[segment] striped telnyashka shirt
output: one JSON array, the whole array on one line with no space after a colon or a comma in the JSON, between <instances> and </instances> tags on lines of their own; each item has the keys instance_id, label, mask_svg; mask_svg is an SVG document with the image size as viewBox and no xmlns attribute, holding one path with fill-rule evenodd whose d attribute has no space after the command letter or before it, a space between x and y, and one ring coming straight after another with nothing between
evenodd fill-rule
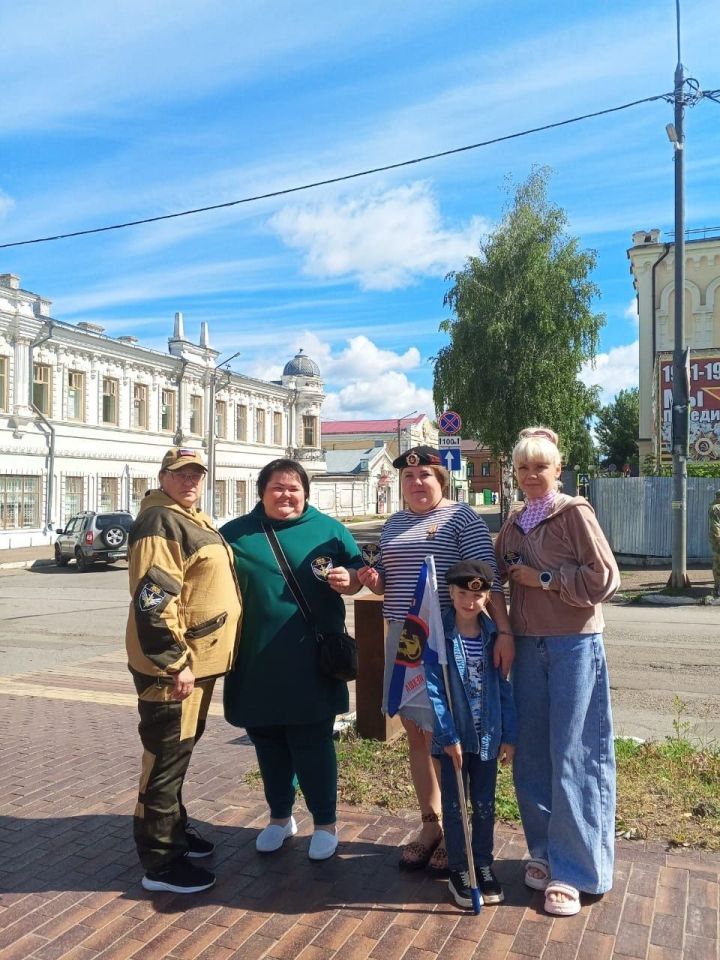
<instances>
[{"instance_id":1,"label":"striped telnyashka shirt","mask_svg":"<svg viewBox=\"0 0 720 960\"><path fill-rule=\"evenodd\" d=\"M383 615L387 620L404 620L409 610L420 569L426 556L434 555L441 609L443 613L451 604L445 577L447 570L460 560L471 559L484 560L496 571L494 551L487 524L466 503L452 503L419 515L408 510L396 512L386 523L380 539L381 559L376 568L385 576ZM492 589L501 592L502 588L496 576Z\"/></svg>"}]
</instances>

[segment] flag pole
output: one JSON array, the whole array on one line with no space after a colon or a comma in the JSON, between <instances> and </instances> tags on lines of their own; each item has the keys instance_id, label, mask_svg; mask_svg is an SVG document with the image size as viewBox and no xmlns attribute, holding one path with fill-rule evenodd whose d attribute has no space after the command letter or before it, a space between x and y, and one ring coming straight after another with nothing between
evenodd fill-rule
<instances>
[{"instance_id":1,"label":"flag pole","mask_svg":"<svg viewBox=\"0 0 720 960\"><path fill-rule=\"evenodd\" d=\"M481 912L482 903L478 886L473 856L467 810L467 804L462 769L458 769L453 762L456 775L456 782L465 842L473 912L477 915ZM455 726L446 657L443 657L441 664L449 711L453 719L453 724ZM437 580L433 555L425 559L430 569L434 589L437 594ZM444 651L444 634L440 641Z\"/></svg>"},{"instance_id":2,"label":"flag pole","mask_svg":"<svg viewBox=\"0 0 720 960\"><path fill-rule=\"evenodd\" d=\"M452 760L454 767L465 842L473 910L476 915L480 913L482 903L478 887L472 850L467 810L467 804L462 769L458 769ZM447 665L442 663L442 668L449 709L452 716L452 704L450 692Z\"/></svg>"}]
</instances>

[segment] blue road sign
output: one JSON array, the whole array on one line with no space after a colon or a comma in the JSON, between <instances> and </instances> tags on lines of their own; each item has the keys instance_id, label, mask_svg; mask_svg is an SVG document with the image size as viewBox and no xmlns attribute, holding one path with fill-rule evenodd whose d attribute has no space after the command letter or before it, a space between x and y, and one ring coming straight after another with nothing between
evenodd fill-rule
<instances>
[{"instance_id":1,"label":"blue road sign","mask_svg":"<svg viewBox=\"0 0 720 960\"><path fill-rule=\"evenodd\" d=\"M461 452L459 447L447 447L439 450L441 462L444 467L451 472L459 472L461 468Z\"/></svg>"},{"instance_id":2,"label":"blue road sign","mask_svg":"<svg viewBox=\"0 0 720 960\"><path fill-rule=\"evenodd\" d=\"M439 428L442 433L452 435L458 433L462 426L462 421L460 416L456 411L446 410L439 416L438 423Z\"/></svg>"}]
</instances>

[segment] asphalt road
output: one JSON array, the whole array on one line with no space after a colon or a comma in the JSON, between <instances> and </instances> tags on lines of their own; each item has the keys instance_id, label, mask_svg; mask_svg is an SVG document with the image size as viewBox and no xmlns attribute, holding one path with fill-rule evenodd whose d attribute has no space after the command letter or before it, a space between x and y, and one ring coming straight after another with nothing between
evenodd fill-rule
<instances>
[{"instance_id":1,"label":"asphalt road","mask_svg":"<svg viewBox=\"0 0 720 960\"><path fill-rule=\"evenodd\" d=\"M720 611L712 606L660 607L609 605L605 607L607 646L617 734L655 739L674 734L676 722L689 725L682 728L701 741L720 743ZM73 565L64 569L48 566L33 570L0 570L0 677L33 673L64 664L80 665L91 657L117 652L121 657L128 600L126 565L107 568L99 565L87 574L76 574ZM374 529L354 530L359 541L374 539Z\"/></svg>"}]
</instances>

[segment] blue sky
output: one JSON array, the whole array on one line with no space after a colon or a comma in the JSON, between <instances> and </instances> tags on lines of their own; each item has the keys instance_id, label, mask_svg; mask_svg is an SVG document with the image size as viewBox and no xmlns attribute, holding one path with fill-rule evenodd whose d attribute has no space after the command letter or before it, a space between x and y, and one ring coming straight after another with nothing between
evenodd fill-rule
<instances>
[{"instance_id":1,"label":"blue sky","mask_svg":"<svg viewBox=\"0 0 720 960\"><path fill-rule=\"evenodd\" d=\"M2 15L6 54L0 63L3 106L0 124L0 242L24 240L234 200L469 144L670 91L676 61L674 0L596 0L592 2L369 0L287 2L283 0L75 0L71 5L44 0L6 3ZM300 346L320 364L328 394L325 417L399 416L416 409L431 413L432 357L447 340L439 332L448 270L460 268L502 211L506 176L523 181L534 163L552 167L551 198L567 210L570 232L598 253L599 310L607 316L597 366L583 375L602 386L606 400L637 379L637 323L626 252L635 229L673 229L673 161L664 126L672 120L672 106L661 101L541 134L298 194L99 235L0 250L0 272L19 274L23 287L52 300L57 320L101 322L111 336L134 334L144 344L165 350L176 310L184 311L187 336L197 341L200 322L209 321L211 345L225 356L240 350L234 369L273 379ZM687 227L720 225L720 181L717 175L720 105L706 100L687 112ZM704 89L720 88L716 48L718 0L683 0L683 63Z\"/></svg>"}]
</instances>

